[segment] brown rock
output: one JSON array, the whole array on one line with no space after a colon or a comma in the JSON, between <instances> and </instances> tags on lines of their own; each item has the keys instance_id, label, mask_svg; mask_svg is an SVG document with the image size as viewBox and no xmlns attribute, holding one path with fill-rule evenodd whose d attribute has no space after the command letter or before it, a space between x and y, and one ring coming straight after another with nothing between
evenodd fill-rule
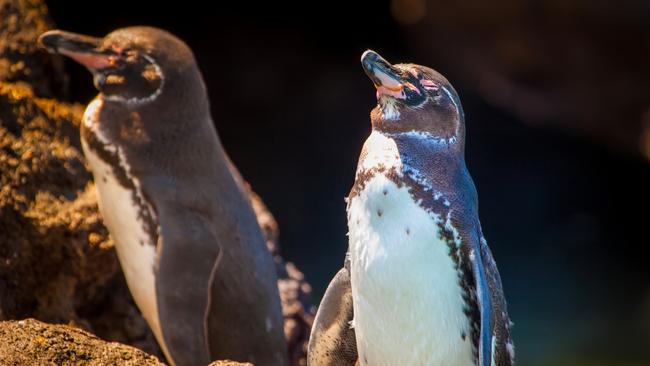
<instances>
[{"instance_id":1,"label":"brown rock","mask_svg":"<svg viewBox=\"0 0 650 366\"><path fill-rule=\"evenodd\" d=\"M0 364L5 365L123 365L164 365L156 357L148 355L142 351L132 347L113 342L106 342L87 332L72 326L46 324L33 319L17 321L6 321L0 322L0 351Z\"/></svg>"},{"instance_id":2,"label":"brown rock","mask_svg":"<svg viewBox=\"0 0 650 366\"><path fill-rule=\"evenodd\" d=\"M228 360L224 360L222 361L217 361L213 362L208 366L253 366L253 364L249 363L242 363Z\"/></svg>"},{"instance_id":3,"label":"brown rock","mask_svg":"<svg viewBox=\"0 0 650 366\"><path fill-rule=\"evenodd\" d=\"M39 35L45 31L52 28L53 24L48 14L47 7L43 1L33 0L0 0L0 81L14 82L21 81L28 82L39 96L50 97L63 94L67 80L63 68L63 60L59 57L51 57L37 47L36 40Z\"/></svg>"},{"instance_id":4,"label":"brown rock","mask_svg":"<svg viewBox=\"0 0 650 366\"><path fill-rule=\"evenodd\" d=\"M278 284L283 309L285 337L287 341L290 361L291 365L306 365L306 356L309 337L316 309L312 306L310 297L311 287L305 280L303 275L293 263L284 261L279 252L279 228L273 216L264 204L258 195L249 188L253 206L259 224L263 231L269 251L273 254L278 276Z\"/></svg>"}]
</instances>

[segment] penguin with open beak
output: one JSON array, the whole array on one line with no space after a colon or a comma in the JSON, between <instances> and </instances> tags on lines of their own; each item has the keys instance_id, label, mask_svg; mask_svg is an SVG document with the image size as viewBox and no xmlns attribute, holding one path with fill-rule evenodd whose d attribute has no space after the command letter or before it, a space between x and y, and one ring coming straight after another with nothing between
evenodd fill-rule
<instances>
[{"instance_id":1,"label":"penguin with open beak","mask_svg":"<svg viewBox=\"0 0 650 366\"><path fill-rule=\"evenodd\" d=\"M284 365L288 362L276 273L241 178L224 151L212 122L206 89L192 52L185 43L163 30L146 27L132 27L117 30L101 39L56 30L43 33L39 41L48 51L69 57L89 69L100 94L87 106L81 128L82 147L97 186L100 210L116 247L118 257L132 295L170 363L174 365L206 365L213 359L227 359L252 362L259 365Z\"/></svg>"},{"instance_id":2,"label":"penguin with open beak","mask_svg":"<svg viewBox=\"0 0 650 366\"><path fill-rule=\"evenodd\" d=\"M363 146L353 187L347 199L347 213L349 233L349 250L344 266L331 282L318 309L309 344L308 364L313 366L330 365L373 365L509 366L514 364L514 348L510 335L510 324L498 270L482 233L478 215L477 193L464 161L465 130L464 115L457 93L444 77L430 68L412 64L392 65L373 51L365 51L361 60L363 68L376 87L378 103L371 113L372 132Z\"/></svg>"}]
</instances>

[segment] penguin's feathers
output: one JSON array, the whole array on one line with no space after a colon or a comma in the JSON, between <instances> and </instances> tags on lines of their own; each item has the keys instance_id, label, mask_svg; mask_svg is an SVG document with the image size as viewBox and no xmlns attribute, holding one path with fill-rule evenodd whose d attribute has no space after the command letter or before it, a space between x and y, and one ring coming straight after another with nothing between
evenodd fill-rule
<instances>
[{"instance_id":1,"label":"penguin's feathers","mask_svg":"<svg viewBox=\"0 0 650 366\"><path fill-rule=\"evenodd\" d=\"M474 285L480 318L480 332L478 340L478 366L490 366L492 357L492 321L491 317L492 301L490 293L490 289L488 285L486 269L483 260L482 251L478 242L474 241L471 245L469 257L471 264L474 280Z\"/></svg>"},{"instance_id":2,"label":"penguin's feathers","mask_svg":"<svg viewBox=\"0 0 650 366\"><path fill-rule=\"evenodd\" d=\"M215 358L282 366L288 364L282 313L273 258L267 248L242 179L223 149L211 117L206 88L192 52L183 41L163 30L149 27L130 27L116 30L102 39L56 30L42 34L39 41L50 52L67 55L88 68L100 93L87 108L81 130L82 142L103 164L89 164L96 181L111 183L106 192L131 192L129 208L138 225L125 224L125 214L111 207L110 216L123 218L109 227L112 237L123 239L115 242L128 284L146 282L138 274L156 274L145 286L130 286L136 303L151 326L170 364L181 366L206 365ZM141 247L146 245L151 258L138 260ZM103 166L110 167L115 179L105 179ZM101 198L108 200L126 196L113 194Z\"/></svg>"},{"instance_id":3,"label":"penguin's feathers","mask_svg":"<svg viewBox=\"0 0 650 366\"><path fill-rule=\"evenodd\" d=\"M161 225L162 231L160 236L156 288L158 306L160 318L174 320L160 322L165 346L170 352L175 364L180 365L196 365L209 363L211 359L206 319L208 300L212 293L211 288L212 273L218 264L218 259L222 251L211 225L197 212L188 212L185 208L168 205L169 211L161 213ZM200 243L201 250L189 250L187 248L196 247L196 243ZM189 263L192 268L191 272L185 268Z\"/></svg>"},{"instance_id":4,"label":"penguin's feathers","mask_svg":"<svg viewBox=\"0 0 650 366\"><path fill-rule=\"evenodd\" d=\"M270 335L282 332L283 323L279 301L267 294L277 290L275 281L267 281L275 278L274 267L269 265L267 252L253 250L260 245L261 238L252 209L245 202L244 188L238 174L231 174L235 169L226 158L217 163L227 165L219 168L220 178L213 182L203 182L195 186L204 187L205 191L195 192L168 177L152 176L143 179L142 187L145 195L153 197L158 213L160 232L156 289L160 318L168 320L161 323L165 343L176 365L204 365L217 358L249 361L266 365L283 365L286 361L284 338ZM208 198L203 195L210 191L219 206L213 206ZM222 185L222 190L209 189L210 184ZM238 191L243 194L231 194Z\"/></svg>"},{"instance_id":5,"label":"penguin's feathers","mask_svg":"<svg viewBox=\"0 0 650 366\"><path fill-rule=\"evenodd\" d=\"M353 310L352 293L349 270L347 265L337 273L330 283L321 302L321 307L326 307L329 311L319 311L314 321L309 343L307 364L315 366L352 366L356 365L358 358L355 335L353 327Z\"/></svg>"}]
</instances>

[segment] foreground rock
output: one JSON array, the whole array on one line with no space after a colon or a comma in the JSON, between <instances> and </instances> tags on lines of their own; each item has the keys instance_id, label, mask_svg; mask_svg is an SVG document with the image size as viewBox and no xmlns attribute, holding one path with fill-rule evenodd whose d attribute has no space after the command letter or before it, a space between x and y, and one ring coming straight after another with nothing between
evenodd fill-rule
<instances>
[{"instance_id":1,"label":"foreground rock","mask_svg":"<svg viewBox=\"0 0 650 366\"><path fill-rule=\"evenodd\" d=\"M253 364L249 363L241 363L233 361L229 361L228 360L224 361L216 361L210 364L209 366L253 366Z\"/></svg>"},{"instance_id":2,"label":"foreground rock","mask_svg":"<svg viewBox=\"0 0 650 366\"><path fill-rule=\"evenodd\" d=\"M71 326L46 324L33 319L18 321L8 321L0 322L0 351L0 364L5 365L129 365L160 366L164 365L155 357L133 347L114 342L106 342L87 332Z\"/></svg>"}]
</instances>

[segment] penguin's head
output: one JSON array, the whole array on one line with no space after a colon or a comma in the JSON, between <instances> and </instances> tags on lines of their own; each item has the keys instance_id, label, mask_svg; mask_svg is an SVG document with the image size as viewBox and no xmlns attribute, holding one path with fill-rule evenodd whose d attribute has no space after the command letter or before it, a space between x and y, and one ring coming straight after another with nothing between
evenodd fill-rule
<instances>
[{"instance_id":1,"label":"penguin's head","mask_svg":"<svg viewBox=\"0 0 650 366\"><path fill-rule=\"evenodd\" d=\"M462 108L457 93L448 81L441 74L427 67L413 64L400 64L392 65L374 51L368 50L361 56L361 63L366 73L375 85L378 104L371 113L372 128L390 134L409 133L422 137L428 137L441 141L452 143L456 141L462 133L462 126L464 118Z\"/></svg>"},{"instance_id":2,"label":"penguin's head","mask_svg":"<svg viewBox=\"0 0 650 366\"><path fill-rule=\"evenodd\" d=\"M133 106L149 103L157 99L170 82L177 81L185 75L191 75L196 66L192 53L186 44L167 32L160 29L148 27L130 27L116 30L103 38L97 38L58 30L48 31L40 36L39 43L50 52L65 55L86 67L94 75L94 84L107 100L125 103Z\"/></svg>"}]
</instances>

